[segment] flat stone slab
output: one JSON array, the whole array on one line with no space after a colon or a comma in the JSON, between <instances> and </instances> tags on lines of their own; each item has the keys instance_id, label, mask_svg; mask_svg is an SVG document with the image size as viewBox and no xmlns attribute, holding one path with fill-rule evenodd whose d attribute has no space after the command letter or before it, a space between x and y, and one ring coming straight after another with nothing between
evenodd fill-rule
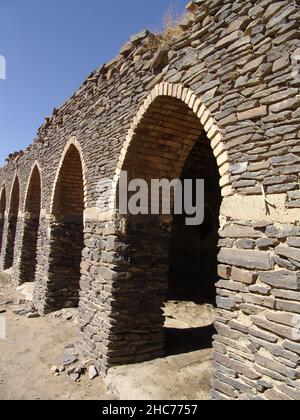
<instances>
[{"instance_id":1,"label":"flat stone slab","mask_svg":"<svg viewBox=\"0 0 300 420\"><path fill-rule=\"evenodd\" d=\"M28 302L29 301L33 301L34 286L34 282L28 282L30 283L25 283L18 287L16 290L22 294Z\"/></svg>"}]
</instances>

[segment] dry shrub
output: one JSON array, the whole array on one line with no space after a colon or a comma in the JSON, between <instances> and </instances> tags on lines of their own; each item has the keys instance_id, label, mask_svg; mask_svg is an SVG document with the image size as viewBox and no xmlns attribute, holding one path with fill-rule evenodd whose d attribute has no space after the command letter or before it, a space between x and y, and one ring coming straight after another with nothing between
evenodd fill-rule
<instances>
[{"instance_id":1,"label":"dry shrub","mask_svg":"<svg viewBox=\"0 0 300 420\"><path fill-rule=\"evenodd\" d=\"M158 30L155 30L156 35L149 37L147 41L147 49L153 53L161 46L167 46L171 44L174 40L180 37L184 33L183 28L179 25L186 17L188 12L179 12L179 8L178 3L175 2L168 8L164 15L162 27Z\"/></svg>"},{"instance_id":2,"label":"dry shrub","mask_svg":"<svg viewBox=\"0 0 300 420\"><path fill-rule=\"evenodd\" d=\"M163 28L160 34L161 36L162 42L164 45L168 45L174 40L180 37L183 33L183 28L179 25L185 18L188 12L179 12L178 4L173 2L167 10L164 16L163 21Z\"/></svg>"}]
</instances>

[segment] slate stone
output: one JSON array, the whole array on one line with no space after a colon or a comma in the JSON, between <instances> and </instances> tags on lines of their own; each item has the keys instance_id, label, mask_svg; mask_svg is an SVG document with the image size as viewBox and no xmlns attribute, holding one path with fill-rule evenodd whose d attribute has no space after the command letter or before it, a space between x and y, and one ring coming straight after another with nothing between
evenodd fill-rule
<instances>
[{"instance_id":1,"label":"slate stone","mask_svg":"<svg viewBox=\"0 0 300 420\"><path fill-rule=\"evenodd\" d=\"M261 249L264 249L276 246L277 244L278 246L279 241L274 239L265 238L261 238L256 241L256 246Z\"/></svg>"},{"instance_id":2,"label":"slate stone","mask_svg":"<svg viewBox=\"0 0 300 420\"><path fill-rule=\"evenodd\" d=\"M217 307L221 309L223 309L230 310L230 311L235 309L236 308L236 304L235 304L234 300L233 300L229 298L223 298L219 296L216 299Z\"/></svg>"},{"instance_id":3,"label":"slate stone","mask_svg":"<svg viewBox=\"0 0 300 420\"><path fill-rule=\"evenodd\" d=\"M65 354L64 353L62 362L64 366L68 366L73 364L77 362L78 361L78 357L74 355L70 354Z\"/></svg>"},{"instance_id":4,"label":"slate stone","mask_svg":"<svg viewBox=\"0 0 300 420\"><path fill-rule=\"evenodd\" d=\"M240 267L252 269L265 270L269 270L273 268L273 264L268 252L260 251L247 251L232 249L222 249L218 256L218 260L222 263L234 265Z\"/></svg>"},{"instance_id":5,"label":"slate stone","mask_svg":"<svg viewBox=\"0 0 300 420\"><path fill-rule=\"evenodd\" d=\"M298 238L288 238L287 242L288 246L296 248L300 248L300 237Z\"/></svg>"},{"instance_id":6,"label":"slate stone","mask_svg":"<svg viewBox=\"0 0 300 420\"><path fill-rule=\"evenodd\" d=\"M279 246L276 249L275 247L276 253L280 256L284 256L282 257L290 258L295 261L300 262L300 249L293 248L289 247Z\"/></svg>"}]
</instances>

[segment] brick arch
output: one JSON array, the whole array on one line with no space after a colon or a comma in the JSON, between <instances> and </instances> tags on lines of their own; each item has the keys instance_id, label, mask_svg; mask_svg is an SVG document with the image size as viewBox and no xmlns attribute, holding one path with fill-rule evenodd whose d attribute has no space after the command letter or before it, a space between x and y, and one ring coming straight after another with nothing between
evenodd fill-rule
<instances>
[{"instance_id":1,"label":"brick arch","mask_svg":"<svg viewBox=\"0 0 300 420\"><path fill-rule=\"evenodd\" d=\"M128 151L136 134L138 128L148 111L158 98L174 98L186 105L191 110L194 115L194 120L198 120L210 141L211 146L218 165L220 176L220 185L222 189L222 196L225 197L232 193L229 170L230 170L228 150L227 152L223 137L214 118L202 99L196 93L180 84L173 84L166 82L162 82L154 87L142 104L134 118L122 147L113 180L112 190L109 205L114 206L120 175L124 165ZM192 140L190 148L193 142Z\"/></svg>"},{"instance_id":2,"label":"brick arch","mask_svg":"<svg viewBox=\"0 0 300 420\"><path fill-rule=\"evenodd\" d=\"M43 198L42 194L43 188L42 171L40 163L37 161L35 161L31 168L27 184L24 201L24 208L23 206L25 212L31 212L31 211L40 213L43 206ZM39 206L36 202L32 203L33 196L37 196L34 193L35 187L39 188L40 192L40 200Z\"/></svg>"},{"instance_id":3,"label":"brick arch","mask_svg":"<svg viewBox=\"0 0 300 420\"><path fill-rule=\"evenodd\" d=\"M50 312L64 308L77 307L79 300L80 282L80 268L84 243L84 211L86 203L85 183L85 168L82 151L80 146L76 139L72 138L67 144L61 158L54 184L51 203L51 219L49 228L50 234L50 259L48 277L46 299L44 310L45 313Z\"/></svg>"},{"instance_id":4,"label":"brick arch","mask_svg":"<svg viewBox=\"0 0 300 420\"><path fill-rule=\"evenodd\" d=\"M22 284L26 282L33 282L35 278L37 259L37 250L38 236L42 203L42 184L41 171L39 163L35 162L31 169L26 191L24 203L24 211L20 252L19 262L19 283Z\"/></svg>"},{"instance_id":5,"label":"brick arch","mask_svg":"<svg viewBox=\"0 0 300 420\"><path fill-rule=\"evenodd\" d=\"M216 296L218 239L220 208L222 198L230 194L231 190L228 172L229 168L228 155L224 145L222 135L209 111L199 98L189 89L163 82L149 94L135 117L123 146L114 180L112 200L116 200L121 171L127 171L129 180L136 178L150 182L153 178L171 180L181 178L196 179L209 178L213 183L206 192L209 209L210 200L216 198L213 214L214 219L210 221L208 212L205 219L207 225L194 227L187 231L180 220L172 215L119 215L121 228L117 238L121 243L116 245L117 256L111 256L117 268L116 272L123 275L114 287L113 293L116 304L116 312L114 320L114 333L117 341L112 346L109 363L117 364L119 359L133 363L163 356L166 352L163 307L170 295L169 285L175 286L179 291L177 278L171 278L169 273L174 270L176 258L180 255L186 268L190 257L193 264L203 250L203 255L192 276L188 279L187 271L182 271L181 285L190 282L189 287L192 292L186 300L192 300L191 294L197 289L198 296L194 298L198 300L202 292L213 301ZM188 243L188 239L193 238L197 244L197 253L191 254L191 248L183 255L182 247L178 247L178 236ZM212 266L210 278L194 280L203 264L207 273ZM212 239L206 255L207 235L205 229L211 228L210 222L213 226ZM123 350L118 349L117 342L123 342ZM212 259L206 265L205 256ZM107 255L104 249L102 253L104 259ZM186 286L185 291L187 296L189 292ZM187 298L181 295L181 299Z\"/></svg>"},{"instance_id":6,"label":"brick arch","mask_svg":"<svg viewBox=\"0 0 300 420\"><path fill-rule=\"evenodd\" d=\"M14 251L18 219L20 206L20 185L19 178L18 174L15 174L14 180L11 188L9 201L8 220L6 243L6 249L4 259L4 269L8 269L13 266L14 258Z\"/></svg>"},{"instance_id":7,"label":"brick arch","mask_svg":"<svg viewBox=\"0 0 300 420\"><path fill-rule=\"evenodd\" d=\"M57 189L62 170L68 156L72 150L75 154L77 153L80 159L76 162L79 163L80 162L81 169L83 182L83 195L84 207L86 207L87 201L86 196L87 198L86 184L87 186L86 179L86 168L84 156L82 148L80 144L75 137L71 137L67 143L61 156L52 190L51 196L50 213L53 214L55 213L55 194L57 193ZM77 165L77 169L79 169L79 165Z\"/></svg>"},{"instance_id":8,"label":"brick arch","mask_svg":"<svg viewBox=\"0 0 300 420\"><path fill-rule=\"evenodd\" d=\"M6 210L6 187L4 184L1 188L0 199L0 253L2 248L3 243L4 231L5 218Z\"/></svg>"}]
</instances>

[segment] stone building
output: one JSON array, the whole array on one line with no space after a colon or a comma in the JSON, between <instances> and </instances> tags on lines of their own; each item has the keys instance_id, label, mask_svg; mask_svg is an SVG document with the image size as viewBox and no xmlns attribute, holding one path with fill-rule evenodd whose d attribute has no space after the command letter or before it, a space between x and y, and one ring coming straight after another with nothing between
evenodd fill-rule
<instances>
[{"instance_id":1,"label":"stone building","mask_svg":"<svg viewBox=\"0 0 300 420\"><path fill-rule=\"evenodd\" d=\"M41 315L66 307L79 306L81 351L94 360L103 375L110 366L148 360L164 354L164 344L162 304L171 284L179 285L187 266L191 266L189 289L205 294L217 293L217 312L214 365L213 399L300 399L300 190L299 185L300 163L300 69L299 0L195 0L188 5L188 16L178 26L176 36L166 39L146 31L131 38L114 60L93 72L74 95L45 121L32 145L22 152L11 155L0 172L0 211L1 269L13 267L12 278L16 284L35 280L34 303ZM121 170L127 170L131 178L204 178L206 182L206 224L195 231L185 232L180 219L164 216L121 216L114 204ZM113 180L112 188L99 206L99 185L108 178ZM201 272L205 272L206 284L195 284Z\"/></svg>"}]
</instances>

